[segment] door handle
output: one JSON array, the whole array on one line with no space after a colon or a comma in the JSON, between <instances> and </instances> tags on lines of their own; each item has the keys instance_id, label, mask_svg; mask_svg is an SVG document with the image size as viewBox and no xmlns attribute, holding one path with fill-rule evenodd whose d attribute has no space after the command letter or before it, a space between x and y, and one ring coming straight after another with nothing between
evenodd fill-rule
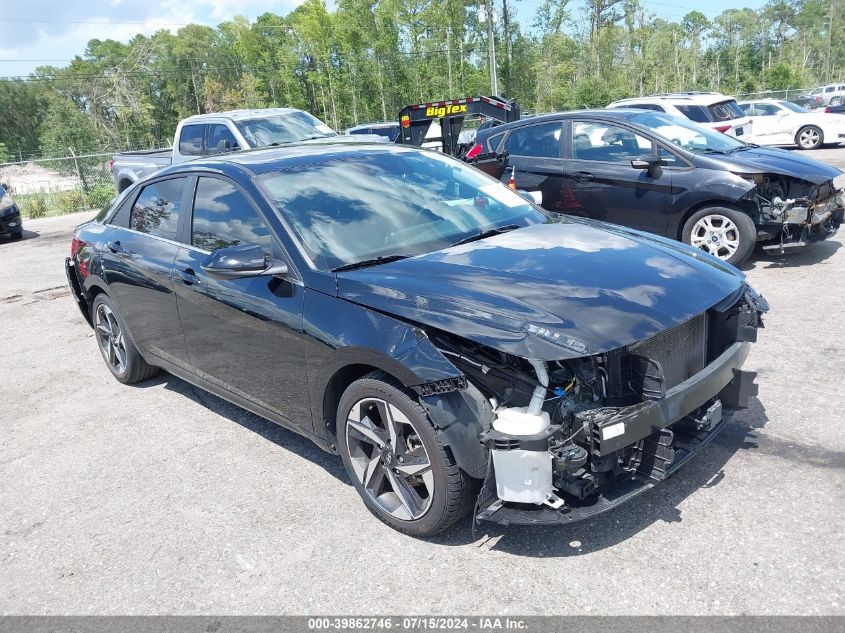
<instances>
[{"instance_id":1,"label":"door handle","mask_svg":"<svg viewBox=\"0 0 845 633\"><path fill-rule=\"evenodd\" d=\"M572 176L574 180L579 181L594 181L596 176L592 173L584 171L577 171L579 172L574 172Z\"/></svg>"},{"instance_id":2,"label":"door handle","mask_svg":"<svg viewBox=\"0 0 845 633\"><path fill-rule=\"evenodd\" d=\"M176 271L176 274L185 285L192 285L200 283L200 278L197 276L192 268L187 268L187 269Z\"/></svg>"},{"instance_id":3,"label":"door handle","mask_svg":"<svg viewBox=\"0 0 845 633\"><path fill-rule=\"evenodd\" d=\"M125 255L129 253L124 249L119 241L111 241L106 244L106 246L112 253Z\"/></svg>"}]
</instances>

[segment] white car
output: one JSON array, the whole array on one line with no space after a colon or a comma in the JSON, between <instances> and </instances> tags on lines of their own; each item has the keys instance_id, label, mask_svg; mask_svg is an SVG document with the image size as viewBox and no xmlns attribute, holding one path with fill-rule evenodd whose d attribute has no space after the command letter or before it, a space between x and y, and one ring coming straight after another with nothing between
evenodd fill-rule
<instances>
[{"instance_id":1,"label":"white car","mask_svg":"<svg viewBox=\"0 0 845 633\"><path fill-rule=\"evenodd\" d=\"M606 108L635 108L651 110L686 118L705 127L745 140L752 132L752 124L750 119L733 98L720 93L710 92L686 92L682 93L661 94L620 100L609 104Z\"/></svg>"},{"instance_id":2,"label":"white car","mask_svg":"<svg viewBox=\"0 0 845 633\"><path fill-rule=\"evenodd\" d=\"M813 112L788 101L766 100L741 102L739 106L752 118L754 134L744 140L762 145L795 146L807 150L819 148L825 143L836 143L845 142L845 116L836 114L827 114L823 112Z\"/></svg>"}]
</instances>

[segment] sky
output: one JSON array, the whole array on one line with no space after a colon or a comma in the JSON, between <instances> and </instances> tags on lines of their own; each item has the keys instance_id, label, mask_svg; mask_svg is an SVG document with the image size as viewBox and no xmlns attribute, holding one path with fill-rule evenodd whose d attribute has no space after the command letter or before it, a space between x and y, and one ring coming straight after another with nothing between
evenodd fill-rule
<instances>
[{"instance_id":1,"label":"sky","mask_svg":"<svg viewBox=\"0 0 845 633\"><path fill-rule=\"evenodd\" d=\"M94 38L127 41L137 33L150 34L162 28L175 31L187 23L198 23L212 26L238 15L244 15L251 19L269 11L286 14L302 0L0 0L0 77L27 75L40 65L63 66L76 55L82 54L88 41ZM709 0L703 9L700 1L678 0L642 0L643 5L665 19L679 21L688 11L697 10L712 18L725 9L743 6L758 8L764 4L764 0ZM542 0L517 0L517 16L525 26L530 26L533 14ZM572 13L577 17L579 0L571 0Z\"/></svg>"}]
</instances>

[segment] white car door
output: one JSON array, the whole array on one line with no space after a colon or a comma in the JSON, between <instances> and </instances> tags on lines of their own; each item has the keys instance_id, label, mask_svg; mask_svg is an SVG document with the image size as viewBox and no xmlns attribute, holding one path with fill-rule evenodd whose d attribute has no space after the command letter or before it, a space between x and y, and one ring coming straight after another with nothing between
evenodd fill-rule
<instances>
[{"instance_id":1,"label":"white car door","mask_svg":"<svg viewBox=\"0 0 845 633\"><path fill-rule=\"evenodd\" d=\"M788 143L788 125L786 111L775 104L767 102L756 102L751 104L750 113L752 118L753 134L751 141L763 145L774 145Z\"/></svg>"}]
</instances>

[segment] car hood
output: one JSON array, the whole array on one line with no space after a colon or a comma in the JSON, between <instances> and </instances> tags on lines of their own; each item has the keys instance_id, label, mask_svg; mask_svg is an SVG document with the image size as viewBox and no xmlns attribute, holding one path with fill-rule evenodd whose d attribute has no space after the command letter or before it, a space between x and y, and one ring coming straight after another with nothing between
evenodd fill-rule
<instances>
[{"instance_id":1,"label":"car hood","mask_svg":"<svg viewBox=\"0 0 845 633\"><path fill-rule=\"evenodd\" d=\"M424 326L433 327L524 358L547 360L570 358L600 353L642 340L690 318L718 304L732 304L744 288L744 275L731 266L677 242L610 225L566 218L559 218L460 246L360 270L338 273L336 282L340 297Z\"/></svg>"},{"instance_id":2,"label":"car hood","mask_svg":"<svg viewBox=\"0 0 845 633\"><path fill-rule=\"evenodd\" d=\"M810 182L816 185L824 184L842 174L840 170L793 151L775 148L754 147L730 154L720 155L707 155L717 159L723 168L733 172L744 173L764 173L777 174L792 177Z\"/></svg>"}]
</instances>

